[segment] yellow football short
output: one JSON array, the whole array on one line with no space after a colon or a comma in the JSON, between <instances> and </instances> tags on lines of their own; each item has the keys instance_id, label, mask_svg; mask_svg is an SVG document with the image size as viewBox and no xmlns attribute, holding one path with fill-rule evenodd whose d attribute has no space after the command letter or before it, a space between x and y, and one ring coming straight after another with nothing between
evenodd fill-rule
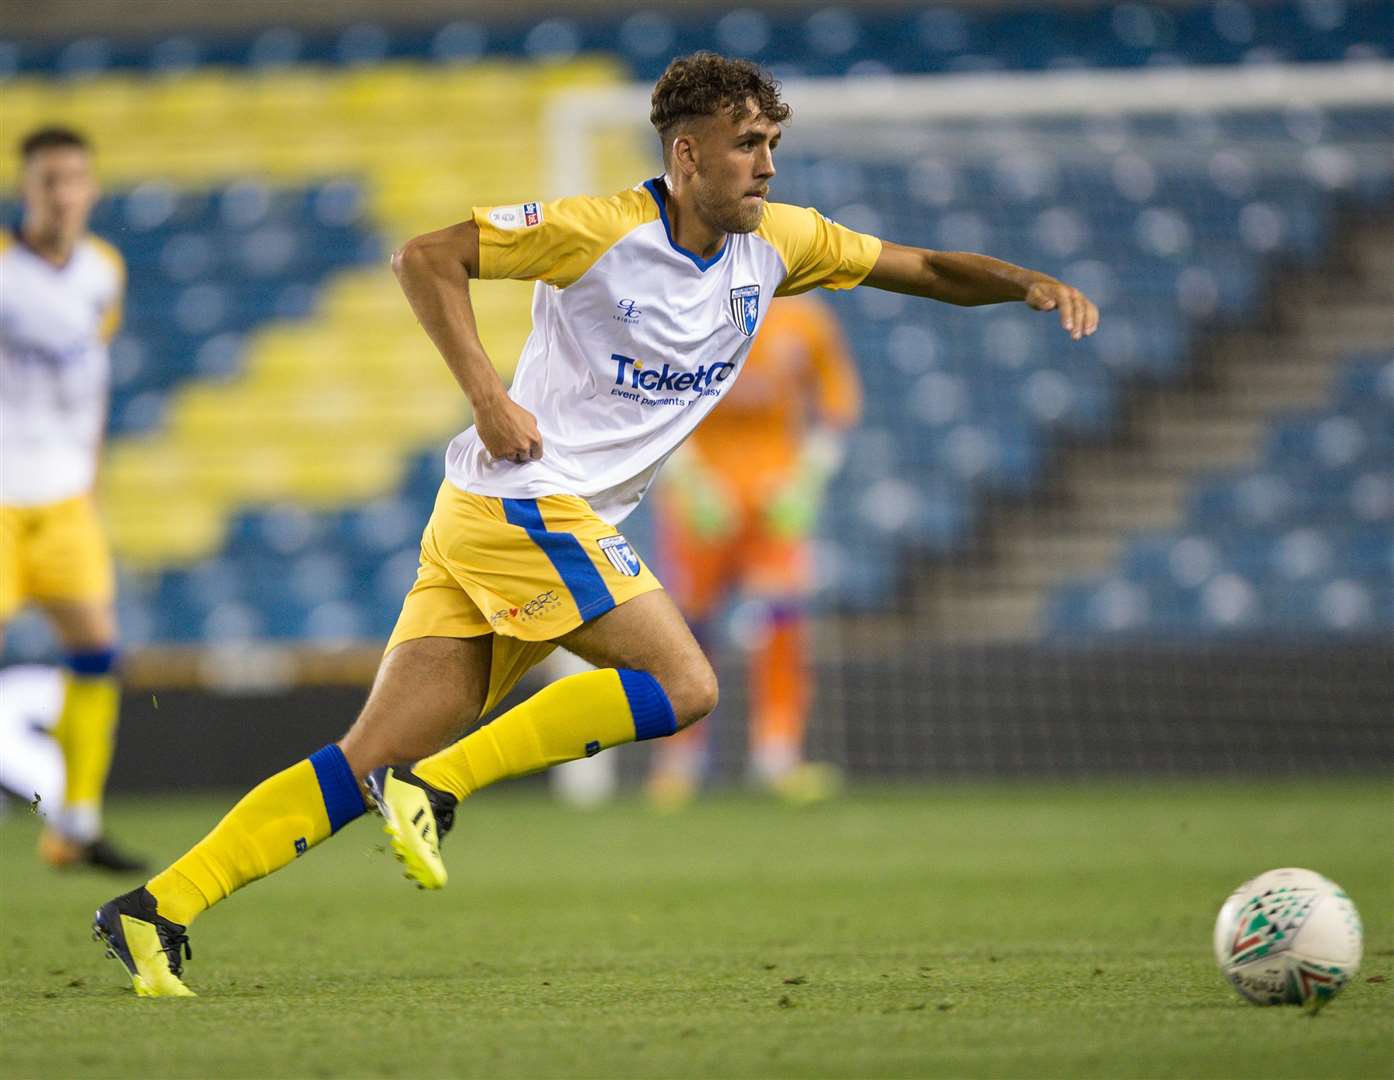
<instances>
[{"instance_id":1,"label":"yellow football short","mask_svg":"<svg viewBox=\"0 0 1394 1080\"><path fill-rule=\"evenodd\" d=\"M581 497L557 494L534 499L504 499L463 492L446 480L439 489L433 513L422 536L420 568L387 646L388 652L404 641L431 636L467 638L494 633L493 666L485 713L490 712L526 672L553 651L552 641L631 598L662 587L615 527L601 520Z\"/></svg>"},{"instance_id":2,"label":"yellow football short","mask_svg":"<svg viewBox=\"0 0 1394 1080\"><path fill-rule=\"evenodd\" d=\"M110 550L92 498L84 495L54 503L34 506L0 505L0 622L7 621L25 602L110 603L115 595L115 578Z\"/></svg>"}]
</instances>

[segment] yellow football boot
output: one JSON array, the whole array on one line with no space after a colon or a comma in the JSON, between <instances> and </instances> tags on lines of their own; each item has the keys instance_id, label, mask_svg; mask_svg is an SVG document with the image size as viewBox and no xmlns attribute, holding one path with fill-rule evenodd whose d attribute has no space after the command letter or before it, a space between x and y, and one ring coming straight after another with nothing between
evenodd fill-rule
<instances>
[{"instance_id":1,"label":"yellow football boot","mask_svg":"<svg viewBox=\"0 0 1394 1080\"><path fill-rule=\"evenodd\" d=\"M181 980L183 959L192 958L186 928L159 915L154 897L143 886L107 902L96 911L93 926L93 937L107 945L107 957L119 959L130 975L135 990L139 996L196 996Z\"/></svg>"},{"instance_id":2,"label":"yellow football boot","mask_svg":"<svg viewBox=\"0 0 1394 1080\"><path fill-rule=\"evenodd\" d=\"M448 875L440 851L441 842L452 826L457 802L454 796L430 786L413 774L408 767L400 765L373 770L367 777L368 791L383 819L397 859L404 864L405 875L421 888L440 889L447 883Z\"/></svg>"}]
</instances>

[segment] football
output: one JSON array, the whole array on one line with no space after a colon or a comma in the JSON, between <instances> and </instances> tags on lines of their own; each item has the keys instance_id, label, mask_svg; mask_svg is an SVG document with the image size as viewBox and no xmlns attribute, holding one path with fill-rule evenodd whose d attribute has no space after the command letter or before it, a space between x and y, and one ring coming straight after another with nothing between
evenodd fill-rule
<instances>
[{"instance_id":1,"label":"football","mask_svg":"<svg viewBox=\"0 0 1394 1080\"><path fill-rule=\"evenodd\" d=\"M1240 885L1222 905L1214 930L1214 952L1221 971L1243 997L1259 1005L1295 1004L1317 1009L1329 1002L1358 971L1362 956L1363 936L1361 920L1353 902L1340 886L1314 871L1298 868L1283 868L1265 872Z\"/></svg>"}]
</instances>

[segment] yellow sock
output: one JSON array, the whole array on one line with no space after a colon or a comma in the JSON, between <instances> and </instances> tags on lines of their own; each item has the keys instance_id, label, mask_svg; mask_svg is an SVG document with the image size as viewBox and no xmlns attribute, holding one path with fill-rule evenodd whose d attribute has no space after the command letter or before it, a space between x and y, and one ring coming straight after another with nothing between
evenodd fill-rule
<instances>
[{"instance_id":1,"label":"yellow sock","mask_svg":"<svg viewBox=\"0 0 1394 1080\"><path fill-rule=\"evenodd\" d=\"M649 673L622 669L602 669L573 675L555 682L521 704L442 751L415 764L412 771L426 783L462 799L498 780L525 775L627 742L672 734L677 729L671 704L658 682Z\"/></svg>"},{"instance_id":2,"label":"yellow sock","mask_svg":"<svg viewBox=\"0 0 1394 1080\"><path fill-rule=\"evenodd\" d=\"M99 834L102 796L114 752L119 702L119 683L113 675L114 654L110 649L70 656L63 705L54 733L65 763L65 795L61 830L73 840L85 842L97 839Z\"/></svg>"},{"instance_id":3,"label":"yellow sock","mask_svg":"<svg viewBox=\"0 0 1394 1080\"><path fill-rule=\"evenodd\" d=\"M267 779L246 795L205 838L147 885L162 916L187 926L197 915L241 887L282 868L364 811L357 782L339 748L331 743L307 759Z\"/></svg>"}]
</instances>

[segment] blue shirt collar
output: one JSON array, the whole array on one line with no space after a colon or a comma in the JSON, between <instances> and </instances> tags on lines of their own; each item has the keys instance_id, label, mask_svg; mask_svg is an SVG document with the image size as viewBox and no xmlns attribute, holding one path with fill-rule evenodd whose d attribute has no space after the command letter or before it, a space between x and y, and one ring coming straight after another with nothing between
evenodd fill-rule
<instances>
[{"instance_id":1,"label":"blue shirt collar","mask_svg":"<svg viewBox=\"0 0 1394 1080\"><path fill-rule=\"evenodd\" d=\"M714 255L706 259L674 242L670 223L666 209L666 199L667 189L663 176L645 181L644 185L656 202L669 244L675 251L689 259L699 271L705 272L721 260L730 245L729 234L725 239L722 245Z\"/></svg>"}]
</instances>

